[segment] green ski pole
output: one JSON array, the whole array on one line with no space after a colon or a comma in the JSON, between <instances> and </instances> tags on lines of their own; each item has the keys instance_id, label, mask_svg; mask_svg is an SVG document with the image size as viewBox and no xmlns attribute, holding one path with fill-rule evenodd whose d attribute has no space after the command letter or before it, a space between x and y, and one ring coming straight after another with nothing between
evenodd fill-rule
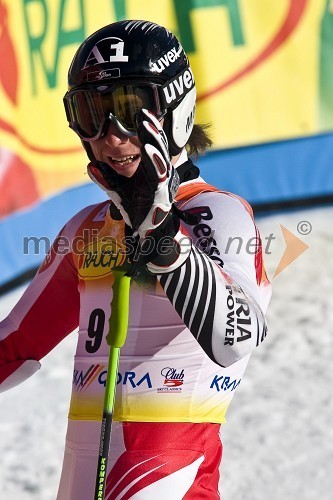
<instances>
[{"instance_id":1,"label":"green ski pole","mask_svg":"<svg viewBox=\"0 0 333 500\"><path fill-rule=\"evenodd\" d=\"M114 405L120 349L124 345L126 338L128 325L129 305L130 277L121 271L114 271L113 297L111 304L112 307L109 322L109 332L106 338L110 348L103 410L100 440L94 500L104 500L107 475L107 466L110 444Z\"/></svg>"}]
</instances>

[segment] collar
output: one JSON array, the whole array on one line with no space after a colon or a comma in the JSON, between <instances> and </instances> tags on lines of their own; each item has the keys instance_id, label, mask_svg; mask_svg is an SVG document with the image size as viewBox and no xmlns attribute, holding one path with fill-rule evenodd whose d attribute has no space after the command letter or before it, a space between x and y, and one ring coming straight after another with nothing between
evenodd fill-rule
<instances>
[{"instance_id":1,"label":"collar","mask_svg":"<svg viewBox=\"0 0 333 500\"><path fill-rule=\"evenodd\" d=\"M187 152L185 148L184 147L180 154L177 160L174 165L175 167L176 168L177 168L188 160L188 156Z\"/></svg>"},{"instance_id":2,"label":"collar","mask_svg":"<svg viewBox=\"0 0 333 500\"><path fill-rule=\"evenodd\" d=\"M200 174L200 171L198 167L194 165L192 161L188 157L186 149L184 148L181 153L174 166L177 170L180 180L180 184L198 178Z\"/></svg>"}]
</instances>

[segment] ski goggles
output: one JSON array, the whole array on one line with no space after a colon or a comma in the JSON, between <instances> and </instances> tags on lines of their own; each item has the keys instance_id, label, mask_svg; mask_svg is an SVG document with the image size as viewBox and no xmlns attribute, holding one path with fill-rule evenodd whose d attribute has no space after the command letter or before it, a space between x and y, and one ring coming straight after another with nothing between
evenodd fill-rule
<instances>
[{"instance_id":1,"label":"ski goggles","mask_svg":"<svg viewBox=\"0 0 333 500\"><path fill-rule=\"evenodd\" d=\"M69 125L79 136L82 139L86 141L93 141L101 137L106 131L106 127L110 121L114 123L123 134L130 136L136 135L136 114L143 108L150 110L160 120L166 112L161 107L159 93L159 86L151 83L134 83L116 86L114 85L87 86L80 89L74 89L66 93L63 100Z\"/></svg>"}]
</instances>

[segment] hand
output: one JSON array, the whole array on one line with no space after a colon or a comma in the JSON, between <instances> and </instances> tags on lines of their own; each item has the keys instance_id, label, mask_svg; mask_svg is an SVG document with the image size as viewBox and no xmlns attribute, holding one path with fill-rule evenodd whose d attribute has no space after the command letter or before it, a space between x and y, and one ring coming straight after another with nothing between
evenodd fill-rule
<instances>
[{"instance_id":1,"label":"hand","mask_svg":"<svg viewBox=\"0 0 333 500\"><path fill-rule=\"evenodd\" d=\"M137 129L139 141L143 145L141 149L141 163L137 171L134 175L133 178L137 186L136 173L140 177L144 174L152 201L151 205L143 220L136 226L140 238L144 238L162 224L170 213L171 207L178 190L179 184L179 176L171 161L168 149L168 143L167 138L159 122L153 114L147 110L142 109L138 116L138 127ZM140 202L140 191L134 190L132 199L134 207L136 206L136 199Z\"/></svg>"},{"instance_id":2,"label":"hand","mask_svg":"<svg viewBox=\"0 0 333 500\"><path fill-rule=\"evenodd\" d=\"M95 167L90 166L89 174L107 193L122 215L126 223L143 239L162 224L166 219L170 212L174 198L177 192L179 184L179 175L171 163L166 136L160 124L154 115L147 110L143 110L138 114L137 127L138 137L141 144L141 161L139 167L131 178L120 176L107 165L100 162Z\"/></svg>"},{"instance_id":3,"label":"hand","mask_svg":"<svg viewBox=\"0 0 333 500\"><path fill-rule=\"evenodd\" d=\"M127 225L134 229L134 235L140 235L140 250L138 259L133 264L131 273L144 265L154 274L173 270L184 262L189 254L188 250L191 245L190 240L181 233L180 229L179 211L172 205L179 186L179 176L172 164L168 150L167 138L160 124L154 115L147 110L143 110L139 113L137 129L139 141L142 145L141 152L141 161L137 170L131 178L119 175L106 164L99 162L95 166L89 165L88 172L90 177L104 189L121 214ZM184 245L186 251L181 251ZM163 244L166 249L162 250Z\"/></svg>"}]
</instances>

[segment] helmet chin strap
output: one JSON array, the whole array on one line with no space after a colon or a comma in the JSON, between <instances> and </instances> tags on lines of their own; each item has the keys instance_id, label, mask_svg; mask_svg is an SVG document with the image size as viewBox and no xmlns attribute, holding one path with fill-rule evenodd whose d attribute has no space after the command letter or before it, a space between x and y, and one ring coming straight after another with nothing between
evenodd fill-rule
<instances>
[{"instance_id":1,"label":"helmet chin strap","mask_svg":"<svg viewBox=\"0 0 333 500\"><path fill-rule=\"evenodd\" d=\"M96 159L92 151L92 149L89 142L81 139L81 142L85 150L90 161L91 162L94 164L95 164L97 160Z\"/></svg>"}]
</instances>

